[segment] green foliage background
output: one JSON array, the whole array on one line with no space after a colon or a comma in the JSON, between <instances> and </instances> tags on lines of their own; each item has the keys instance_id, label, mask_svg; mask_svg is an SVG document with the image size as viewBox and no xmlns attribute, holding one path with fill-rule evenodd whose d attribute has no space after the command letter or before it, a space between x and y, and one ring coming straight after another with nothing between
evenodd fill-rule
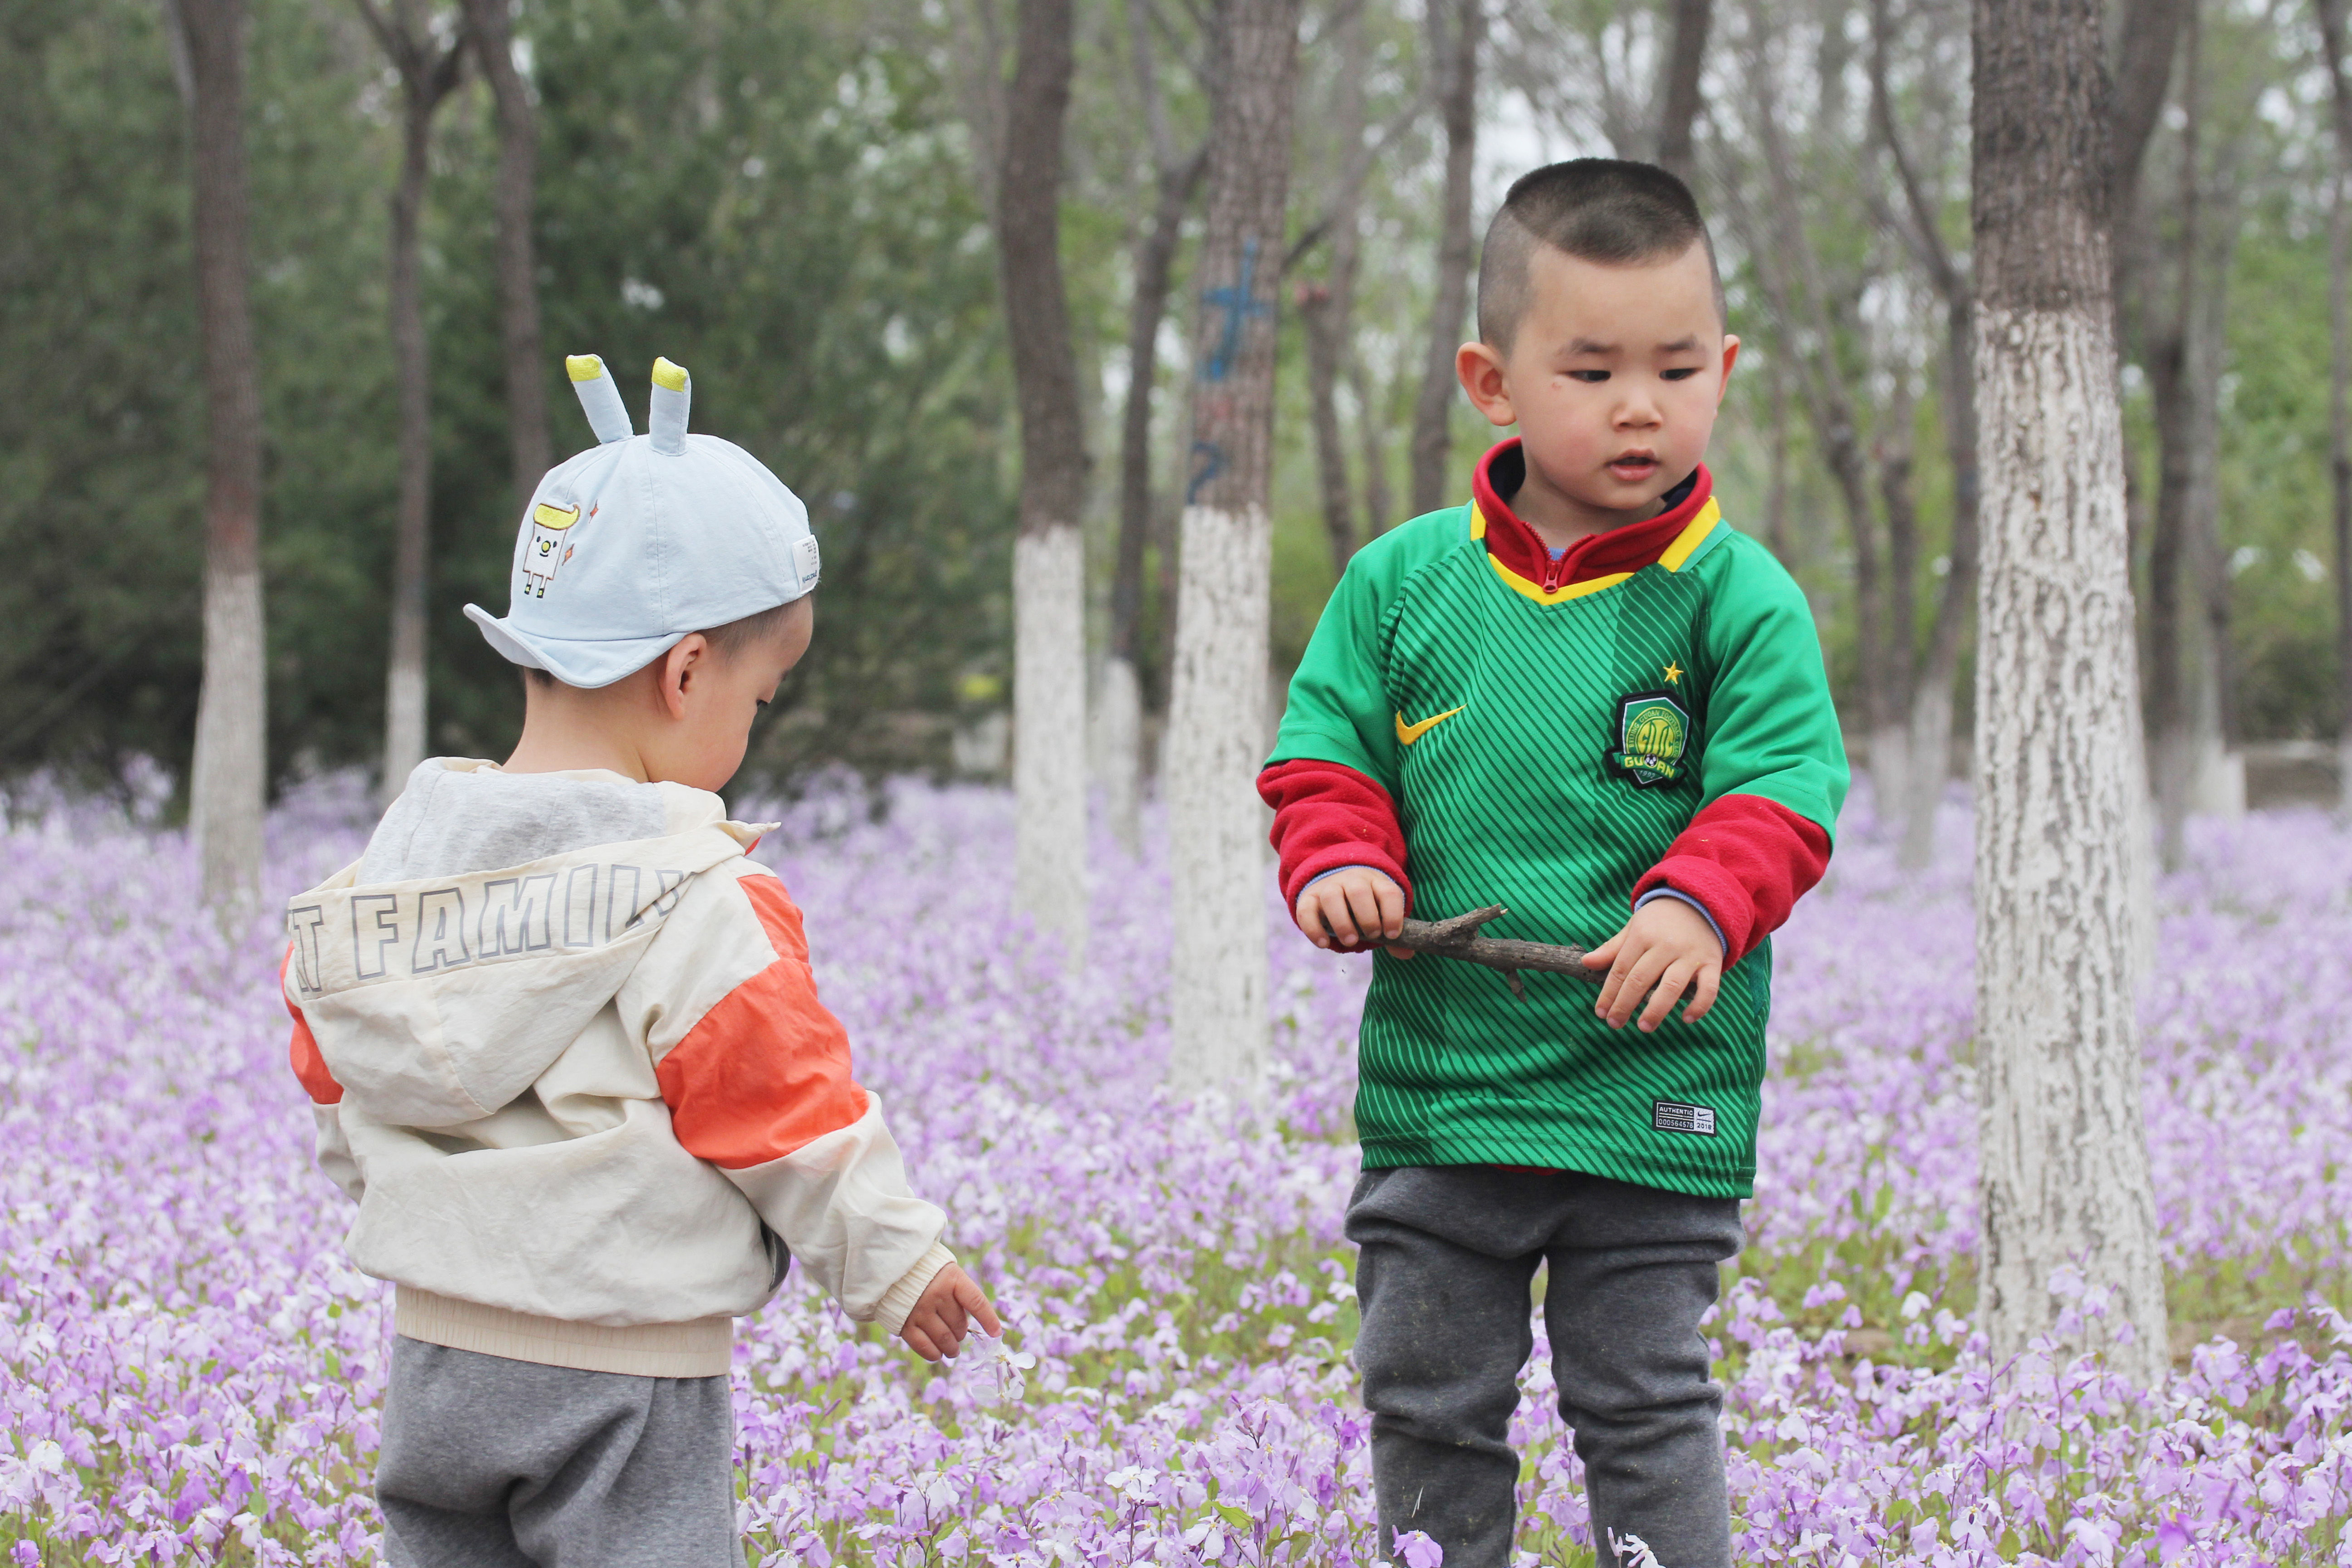
<instances>
[{"instance_id":1,"label":"green foliage background","mask_svg":"<svg viewBox=\"0 0 2352 1568\"><path fill-rule=\"evenodd\" d=\"M1012 510L1004 441L1008 395L987 232L947 92L919 50L885 47L815 10L740 2L683 10L602 0L546 0L530 16L541 125L539 233L552 431L559 454L587 443L559 355L601 352L632 387L658 353L696 371L695 425L752 449L808 500L826 552L822 637L788 694L793 757L902 766L933 761L938 734L870 722L875 713L953 713L966 678L1003 665ZM0 238L0 356L17 382L0 419L0 764L111 772L133 753L184 763L199 678L203 426L190 274L184 119L158 7L146 0L9 0L0 49L0 132L22 200ZM382 279L396 98L355 12L308 0L255 0L248 82L257 326L264 374L272 761L279 771L371 759L381 742L395 422ZM503 610L516 504L509 489L492 249L493 129L478 85L457 97L439 120L425 256L436 431L431 743L457 753L501 751L520 714L517 678L462 617L469 599Z\"/></svg>"},{"instance_id":2,"label":"green foliage background","mask_svg":"<svg viewBox=\"0 0 2352 1568\"><path fill-rule=\"evenodd\" d=\"M945 769L954 727L1006 700L1014 438L990 234L969 111L984 61L967 13L919 0L776 5L754 0L525 0L517 19L541 101L540 248L551 430L559 455L588 438L559 366L564 352L600 352L634 387L657 353L695 371L697 426L749 447L807 500L826 552L818 642L754 747L754 770L782 778L820 764ZM51 767L102 782L138 754L184 768L199 683L203 426L192 293L184 109L157 0L0 0L0 141L11 196L0 232L0 771ZM373 759L380 744L395 454L383 256L398 93L349 0L253 0L248 90L255 301L264 382L272 756L278 775ZM2220 527L2231 554L2238 726L2247 740L2332 735L2336 700L2326 486L2325 104L2301 27L2215 26L2217 136L2233 150L2244 223L2231 278ZM487 92L470 81L438 120L425 259L436 434L431 746L497 755L520 720L519 683L461 616L468 600L502 608L512 527L492 255L493 132ZM1124 7L1082 5L1064 240L1093 456L1095 616L1109 574L1129 247L1151 201L1147 146L1133 100ZM1777 342L1718 191L1717 226L1745 354L1711 458L1730 520L1761 533L1771 447L1788 451L1787 558L1815 603L1840 689L1854 684L1850 542L1801 407L1775 437L1764 389L1774 355L1792 379L1797 345ZM1439 153L1424 116L1387 144L1368 193L1355 341L1373 395L1348 414L1381 433L1397 513L1427 314ZM1276 490L1275 662L1295 661L1335 576L1319 512L1294 290L1322 277L1328 253L1312 250L1286 282ZM1874 423L1886 366L1913 353L1923 637L1952 504L1937 415L1937 331L1916 279L1907 298L1847 310L1835 347ZM1858 218L1876 172L1852 150L1863 107L1824 92L1800 130L1818 249L1849 302L1903 272L1891 241ZM1921 46L1900 109L1944 204L1948 242L1967 245L1965 107L1946 58L1965 26ZM1325 9L1309 5L1294 183L1293 233L1315 223L1337 170ZM1369 116L1386 123L1421 91L1418 22L1376 4ZM1178 140L1189 148L1206 120L1181 35L1159 39ZM1184 374L1179 351L1161 365L1160 479L1176 484ZM1646 0L1561 8L1569 31L1644 26ZM1744 167L1737 106L1724 106L1714 178ZM2155 471L2143 390L2126 374L2127 408L2147 481ZM1495 436L1463 407L1454 419L1457 466ZM1189 334L1181 256L1166 346ZM2151 153L2151 191L2176 181L2166 132ZM1147 605L1146 649L1165 625L1155 594ZM1525 17L1497 48L1535 49Z\"/></svg>"}]
</instances>

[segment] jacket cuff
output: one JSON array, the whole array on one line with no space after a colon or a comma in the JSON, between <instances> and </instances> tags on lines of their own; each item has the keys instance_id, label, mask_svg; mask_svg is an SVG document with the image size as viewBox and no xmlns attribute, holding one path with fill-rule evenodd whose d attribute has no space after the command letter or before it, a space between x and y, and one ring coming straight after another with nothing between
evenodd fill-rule
<instances>
[{"instance_id":1,"label":"jacket cuff","mask_svg":"<svg viewBox=\"0 0 2352 1568\"><path fill-rule=\"evenodd\" d=\"M1314 759L1296 759L1268 766L1258 776L1258 791L1276 815L1269 837L1279 857L1279 881L1286 905L1294 910L1299 895L1309 882L1327 873L1358 865L1378 869L1399 884L1411 909L1413 890L1405 868L1406 845L1392 799L1376 781L1347 765Z\"/></svg>"},{"instance_id":2,"label":"jacket cuff","mask_svg":"<svg viewBox=\"0 0 2352 1568\"><path fill-rule=\"evenodd\" d=\"M935 1241L915 1265L882 1295L874 1317L892 1336L899 1333L922 1295L940 1271L956 1261L953 1253L941 1243Z\"/></svg>"},{"instance_id":3,"label":"jacket cuff","mask_svg":"<svg viewBox=\"0 0 2352 1568\"><path fill-rule=\"evenodd\" d=\"M1734 792L1704 807L1675 840L1661 861L1635 883L1635 900L1665 887L1701 906L1724 939L1727 964L1738 963L1786 921L1796 900L1818 883L1827 866L1832 846L1828 830L1774 800Z\"/></svg>"}]
</instances>

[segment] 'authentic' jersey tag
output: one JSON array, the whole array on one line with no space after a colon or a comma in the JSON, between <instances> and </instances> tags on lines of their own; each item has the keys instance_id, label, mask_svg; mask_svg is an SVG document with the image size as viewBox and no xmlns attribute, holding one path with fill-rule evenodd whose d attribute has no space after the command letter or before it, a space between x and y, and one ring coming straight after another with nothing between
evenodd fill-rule
<instances>
[{"instance_id":1,"label":"'authentic' jersey tag","mask_svg":"<svg viewBox=\"0 0 2352 1568\"><path fill-rule=\"evenodd\" d=\"M1709 1108L1690 1104L1661 1100L1653 1103L1653 1129L1661 1131L1692 1133L1713 1137L1717 1134L1716 1111Z\"/></svg>"}]
</instances>

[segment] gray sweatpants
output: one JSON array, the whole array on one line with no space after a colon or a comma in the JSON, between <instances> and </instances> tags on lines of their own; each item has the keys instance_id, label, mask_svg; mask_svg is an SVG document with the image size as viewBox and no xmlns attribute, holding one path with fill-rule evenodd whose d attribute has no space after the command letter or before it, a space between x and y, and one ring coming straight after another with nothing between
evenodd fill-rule
<instances>
[{"instance_id":1,"label":"gray sweatpants","mask_svg":"<svg viewBox=\"0 0 2352 1568\"><path fill-rule=\"evenodd\" d=\"M376 1479L389 1563L406 1568L743 1568L735 1500L731 1400L728 1377L660 1378L552 1367L399 1338L395 1339Z\"/></svg>"},{"instance_id":2,"label":"gray sweatpants","mask_svg":"<svg viewBox=\"0 0 2352 1568\"><path fill-rule=\"evenodd\" d=\"M1519 1373L1533 1348L1529 1288L1538 1263L1550 1267L1544 1309L1563 1415L1583 1463L1601 1568L1636 1568L1638 1537L1661 1568L1729 1568L1730 1550L1719 1403L1698 1321L1717 1297L1717 1266L1743 1245L1738 1200L1697 1198L1578 1173L1519 1173L1476 1165L1367 1170L1352 1193L1345 1232L1360 1248L1356 1279L1362 1324L1354 1352L1372 1424L1372 1462L1383 1552L1398 1531L1422 1530L1444 1548L1445 1568L1504 1568L1511 1561L1519 1464L1507 1441Z\"/></svg>"}]
</instances>

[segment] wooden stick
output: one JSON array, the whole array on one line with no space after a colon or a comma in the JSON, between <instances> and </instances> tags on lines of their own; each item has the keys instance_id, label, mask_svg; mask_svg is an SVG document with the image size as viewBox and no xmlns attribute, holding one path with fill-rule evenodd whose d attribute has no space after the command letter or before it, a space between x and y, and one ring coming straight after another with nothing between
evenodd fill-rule
<instances>
[{"instance_id":1,"label":"wooden stick","mask_svg":"<svg viewBox=\"0 0 2352 1568\"><path fill-rule=\"evenodd\" d=\"M1525 970L1570 975L1598 985L1606 973L1584 966L1585 950L1573 945L1557 945L1511 939L1494 939L1476 935L1480 927L1507 912L1504 906L1489 906L1435 922L1407 919L1399 937L1378 940L1369 945L1402 947L1496 969L1504 974L1516 996L1525 1001L1525 991L1517 972Z\"/></svg>"}]
</instances>

